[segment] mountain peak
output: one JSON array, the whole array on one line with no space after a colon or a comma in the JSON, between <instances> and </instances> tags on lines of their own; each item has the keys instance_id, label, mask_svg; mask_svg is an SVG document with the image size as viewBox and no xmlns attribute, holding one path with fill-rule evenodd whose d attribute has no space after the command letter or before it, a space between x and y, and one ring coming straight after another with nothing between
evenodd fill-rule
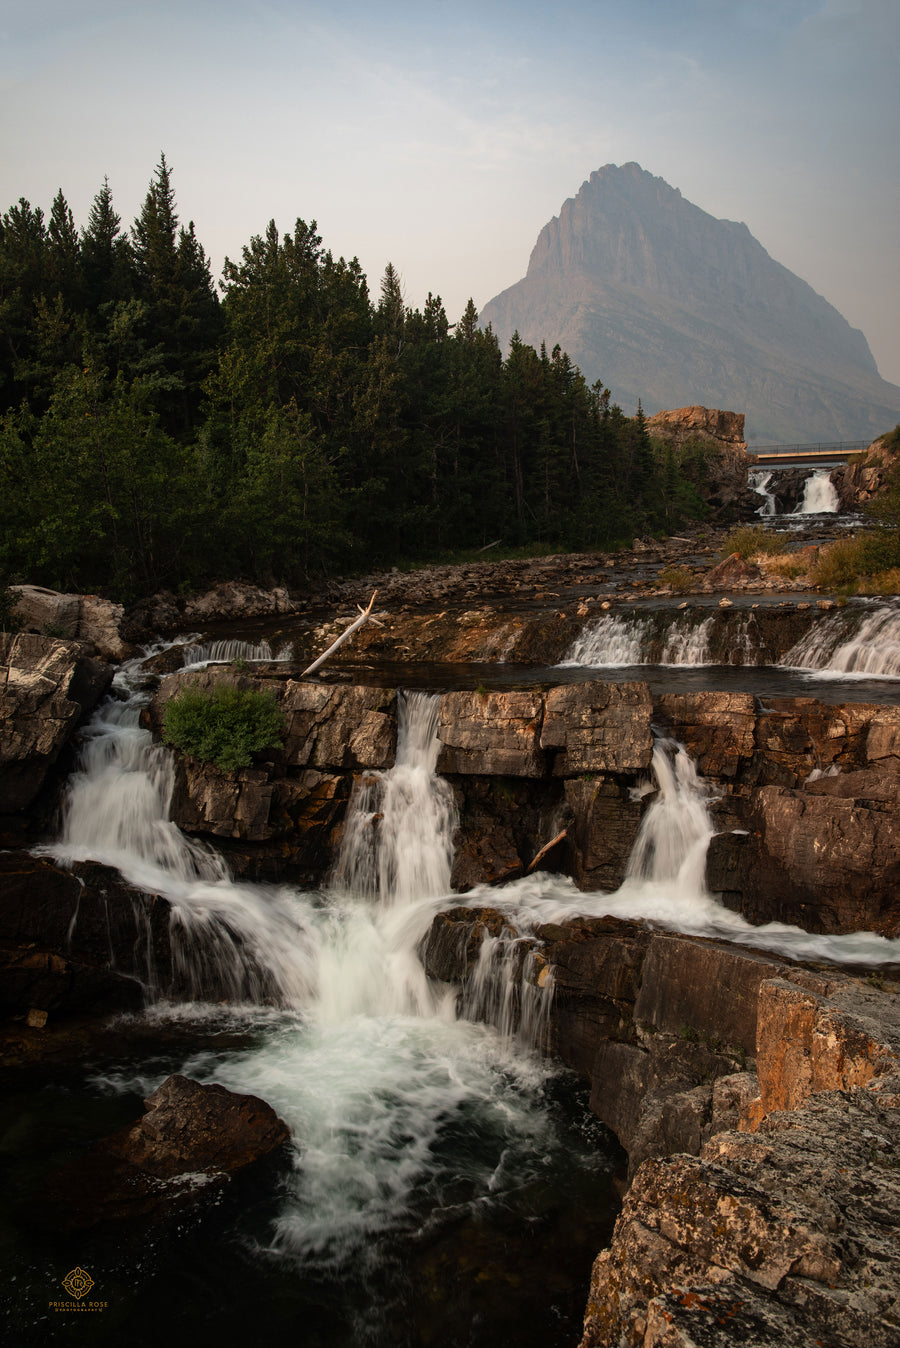
<instances>
[{"instance_id":1,"label":"mountain peak","mask_svg":"<svg viewBox=\"0 0 900 1348\"><path fill-rule=\"evenodd\" d=\"M717 219L685 199L680 191L634 162L597 168L540 232L524 279L483 307L482 322L490 322L502 343L517 329L525 342L563 346L589 380L600 378L628 411L640 398L646 411L690 404L744 408L751 437L780 440L863 439L893 425L900 413L900 389L880 379L866 339L807 283L773 260L744 223Z\"/></svg>"}]
</instances>

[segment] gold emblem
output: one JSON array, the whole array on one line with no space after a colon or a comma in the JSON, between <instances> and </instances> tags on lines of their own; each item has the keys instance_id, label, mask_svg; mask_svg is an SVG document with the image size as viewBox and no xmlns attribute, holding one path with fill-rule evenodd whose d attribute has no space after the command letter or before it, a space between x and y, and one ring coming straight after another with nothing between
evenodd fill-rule
<instances>
[{"instance_id":1,"label":"gold emblem","mask_svg":"<svg viewBox=\"0 0 900 1348\"><path fill-rule=\"evenodd\" d=\"M62 1285L71 1296L79 1300L89 1293L95 1282L87 1272L79 1266L68 1273L62 1281Z\"/></svg>"}]
</instances>

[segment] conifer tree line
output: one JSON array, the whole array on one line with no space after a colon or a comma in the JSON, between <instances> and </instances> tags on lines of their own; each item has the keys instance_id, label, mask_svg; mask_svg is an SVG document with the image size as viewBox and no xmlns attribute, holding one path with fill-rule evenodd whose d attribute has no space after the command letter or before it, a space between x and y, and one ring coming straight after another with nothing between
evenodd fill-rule
<instances>
[{"instance_id":1,"label":"conifer tree line","mask_svg":"<svg viewBox=\"0 0 900 1348\"><path fill-rule=\"evenodd\" d=\"M180 223L170 166L162 156L132 228L124 227L105 180L81 229L60 190L47 214L22 198L0 218L0 566L9 579L132 599L164 586L188 588L227 576L297 585L314 576L446 555L491 545L577 549L608 545L642 530L667 528L702 508L691 481L703 469L651 441L642 413L627 419L600 383L590 386L563 351L538 352L514 336L505 357L491 329L482 330L471 299L457 322L449 322L440 298L430 294L422 310L406 306L399 275L389 263L374 298L359 264L325 250L314 220L281 235L273 222L225 264L219 289L193 225Z\"/></svg>"}]
</instances>

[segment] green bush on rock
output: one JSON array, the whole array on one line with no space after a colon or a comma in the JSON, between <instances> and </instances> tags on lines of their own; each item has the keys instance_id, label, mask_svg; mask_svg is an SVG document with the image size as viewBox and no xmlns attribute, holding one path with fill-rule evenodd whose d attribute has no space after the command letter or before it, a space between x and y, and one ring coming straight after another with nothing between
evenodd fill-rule
<instances>
[{"instance_id":1,"label":"green bush on rock","mask_svg":"<svg viewBox=\"0 0 900 1348\"><path fill-rule=\"evenodd\" d=\"M241 689L229 684L220 684L210 692L188 688L183 689L171 699L165 708L163 740L193 757L211 763L225 771L250 765L253 754L264 748L283 748L284 721L273 694Z\"/></svg>"}]
</instances>

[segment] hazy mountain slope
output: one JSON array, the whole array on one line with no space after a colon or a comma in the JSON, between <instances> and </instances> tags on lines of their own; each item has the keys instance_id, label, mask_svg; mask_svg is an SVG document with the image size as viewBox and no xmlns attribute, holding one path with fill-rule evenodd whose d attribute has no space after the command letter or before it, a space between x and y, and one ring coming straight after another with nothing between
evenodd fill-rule
<instances>
[{"instance_id":1,"label":"hazy mountain slope","mask_svg":"<svg viewBox=\"0 0 900 1348\"><path fill-rule=\"evenodd\" d=\"M665 407L699 404L746 412L748 437L767 440L869 439L900 421L900 388L881 379L865 338L806 283L771 258L743 224L717 220L682 198L680 193L634 164L598 170L540 233L524 279L486 304L480 321L491 324L504 346L514 331L533 346L561 344L590 380L601 379L627 412L633 411L639 396L648 414Z\"/></svg>"}]
</instances>

